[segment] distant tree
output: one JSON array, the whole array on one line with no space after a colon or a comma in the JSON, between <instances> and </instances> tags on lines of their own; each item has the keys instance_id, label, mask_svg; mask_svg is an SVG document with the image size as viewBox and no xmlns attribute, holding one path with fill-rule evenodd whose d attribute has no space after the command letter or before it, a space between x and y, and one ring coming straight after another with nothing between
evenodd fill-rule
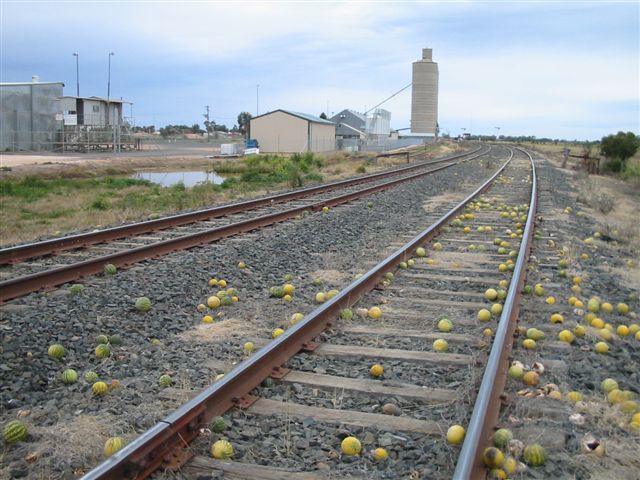
<instances>
[{"instance_id":1,"label":"distant tree","mask_svg":"<svg viewBox=\"0 0 640 480\"><path fill-rule=\"evenodd\" d=\"M214 125L214 131L227 132L228 130L227 126L223 124L219 125Z\"/></svg>"},{"instance_id":2,"label":"distant tree","mask_svg":"<svg viewBox=\"0 0 640 480\"><path fill-rule=\"evenodd\" d=\"M620 131L615 135L610 135L602 138L600 149L601 153L609 160L620 160L620 171L624 171L626 165L626 161L634 155L640 147L640 138L632 132L625 133Z\"/></svg>"},{"instance_id":3,"label":"distant tree","mask_svg":"<svg viewBox=\"0 0 640 480\"><path fill-rule=\"evenodd\" d=\"M190 129L192 134L204 133L203 129L202 131L198 123L196 123L192 125Z\"/></svg>"},{"instance_id":4,"label":"distant tree","mask_svg":"<svg viewBox=\"0 0 640 480\"><path fill-rule=\"evenodd\" d=\"M323 112L322 112L319 117L320 118L326 120L328 119L327 115Z\"/></svg>"},{"instance_id":5,"label":"distant tree","mask_svg":"<svg viewBox=\"0 0 640 480\"><path fill-rule=\"evenodd\" d=\"M246 136L249 131L250 123L251 118L252 120L252 115L248 112L245 111L240 113L237 118L239 132Z\"/></svg>"}]
</instances>

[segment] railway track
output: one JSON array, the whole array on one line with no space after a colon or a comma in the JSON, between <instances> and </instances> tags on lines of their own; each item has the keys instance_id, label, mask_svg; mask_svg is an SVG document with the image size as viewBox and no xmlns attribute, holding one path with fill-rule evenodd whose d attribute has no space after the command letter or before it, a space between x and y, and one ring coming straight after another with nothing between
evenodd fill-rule
<instances>
[{"instance_id":1,"label":"railway track","mask_svg":"<svg viewBox=\"0 0 640 480\"><path fill-rule=\"evenodd\" d=\"M87 474L84 479L121 478L144 478L159 470L180 468L179 478L196 478L221 472L227 478L275 479L368 478L485 478L480 456L490 440L498 413L532 233L536 198L536 181L531 156L519 150L490 179L433 224L407 242L391 246L394 252L268 344L252 338L257 350L237 366L215 358L209 367L224 376L203 391L163 390L168 399L191 398L169 416ZM232 460L210 459L211 444L225 436L236 449ZM445 444L445 432L452 424L469 425L462 449ZM363 449L360 455L340 454L341 442L348 437L357 437ZM224 417L225 430L213 432L207 427L216 416ZM377 463L368 451L384 447L389 459ZM369 371L373 364L381 365L385 373L375 379ZM481 309L493 309L485 323L477 320ZM495 289L498 300L486 301L485 290ZM451 321L452 329L439 321L445 318Z\"/></svg>"},{"instance_id":2,"label":"railway track","mask_svg":"<svg viewBox=\"0 0 640 480\"><path fill-rule=\"evenodd\" d=\"M187 248L204 245L216 240L287 220L311 211L342 204L442 170L464 161L469 161L487 154L492 147L479 147L471 152L414 164L360 177L334 182L229 205L154 220L2 249L0 255L0 303L43 289L47 289L102 272L105 265L112 264L123 269L138 262Z\"/></svg>"}]
</instances>

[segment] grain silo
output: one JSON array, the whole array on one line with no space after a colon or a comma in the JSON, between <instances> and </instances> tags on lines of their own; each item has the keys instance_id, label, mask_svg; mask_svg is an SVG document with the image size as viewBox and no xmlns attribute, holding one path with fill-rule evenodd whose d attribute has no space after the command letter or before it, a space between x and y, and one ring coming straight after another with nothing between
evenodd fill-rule
<instances>
[{"instance_id":1,"label":"grain silo","mask_svg":"<svg viewBox=\"0 0 640 480\"><path fill-rule=\"evenodd\" d=\"M412 84L411 134L430 136L437 136L438 79L438 65L432 59L432 49L426 48L422 50L422 59L413 63Z\"/></svg>"}]
</instances>

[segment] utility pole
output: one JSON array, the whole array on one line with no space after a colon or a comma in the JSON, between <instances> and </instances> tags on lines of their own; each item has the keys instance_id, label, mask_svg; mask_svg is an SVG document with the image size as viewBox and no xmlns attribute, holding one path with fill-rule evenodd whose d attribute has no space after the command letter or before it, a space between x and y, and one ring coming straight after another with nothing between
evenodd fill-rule
<instances>
[{"instance_id":1,"label":"utility pole","mask_svg":"<svg viewBox=\"0 0 640 480\"><path fill-rule=\"evenodd\" d=\"M256 87L256 116L259 116L259 84L257 84Z\"/></svg>"},{"instance_id":2,"label":"utility pole","mask_svg":"<svg viewBox=\"0 0 640 480\"><path fill-rule=\"evenodd\" d=\"M72 55L76 57L76 71L77 89L77 97L79 97L79 53L73 53Z\"/></svg>"},{"instance_id":3,"label":"utility pole","mask_svg":"<svg viewBox=\"0 0 640 480\"><path fill-rule=\"evenodd\" d=\"M210 133L209 135L210 127L210 107L211 106L207 105L205 106L206 112L203 116L205 117L205 124L207 135L207 142L211 141L210 140Z\"/></svg>"}]
</instances>

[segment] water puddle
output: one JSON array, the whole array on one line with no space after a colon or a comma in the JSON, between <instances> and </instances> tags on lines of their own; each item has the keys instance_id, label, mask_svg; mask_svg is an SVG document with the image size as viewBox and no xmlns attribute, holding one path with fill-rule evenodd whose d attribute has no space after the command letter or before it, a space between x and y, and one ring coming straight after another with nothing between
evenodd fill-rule
<instances>
[{"instance_id":1,"label":"water puddle","mask_svg":"<svg viewBox=\"0 0 640 480\"><path fill-rule=\"evenodd\" d=\"M169 172L138 172L132 175L130 178L149 180L150 181L164 187L168 187L182 182L185 187L192 187L199 183L209 182L218 185L223 183L225 178L211 171L171 171Z\"/></svg>"}]
</instances>

